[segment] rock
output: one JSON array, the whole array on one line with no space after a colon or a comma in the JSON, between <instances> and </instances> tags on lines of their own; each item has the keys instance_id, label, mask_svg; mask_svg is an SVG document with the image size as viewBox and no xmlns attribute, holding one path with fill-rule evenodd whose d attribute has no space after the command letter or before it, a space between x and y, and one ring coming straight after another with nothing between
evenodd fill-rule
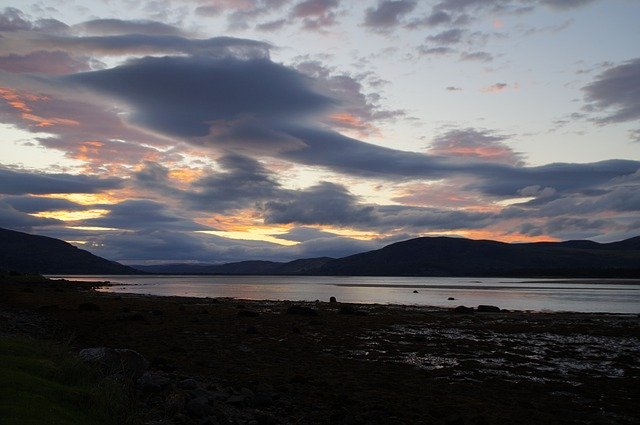
<instances>
[{"instance_id":1,"label":"rock","mask_svg":"<svg viewBox=\"0 0 640 425\"><path fill-rule=\"evenodd\" d=\"M156 392L160 392L162 388L170 383L170 379L158 373L146 372L137 380L137 385L142 391L152 393Z\"/></svg>"},{"instance_id":2,"label":"rock","mask_svg":"<svg viewBox=\"0 0 640 425\"><path fill-rule=\"evenodd\" d=\"M455 300L455 298L453 297L448 297L448 300L452 301L450 300Z\"/></svg>"},{"instance_id":3,"label":"rock","mask_svg":"<svg viewBox=\"0 0 640 425\"><path fill-rule=\"evenodd\" d=\"M475 309L471 307L462 306L462 305L454 308L454 313L463 314L473 314L475 311Z\"/></svg>"},{"instance_id":4,"label":"rock","mask_svg":"<svg viewBox=\"0 0 640 425\"><path fill-rule=\"evenodd\" d=\"M92 364L96 366L104 373L108 375L122 374L126 377L135 378L141 377L146 371L149 365L148 361L140 354L134 350L126 349L117 349L102 347L82 349L79 353L80 359L86 363Z\"/></svg>"},{"instance_id":5,"label":"rock","mask_svg":"<svg viewBox=\"0 0 640 425\"><path fill-rule=\"evenodd\" d=\"M182 393L172 393L167 396L165 400L165 409L169 416L174 416L181 412L185 409L186 401L186 396Z\"/></svg>"},{"instance_id":6,"label":"rock","mask_svg":"<svg viewBox=\"0 0 640 425\"><path fill-rule=\"evenodd\" d=\"M413 293L417 293L415 294L420 293L416 290L414 290Z\"/></svg>"},{"instance_id":7,"label":"rock","mask_svg":"<svg viewBox=\"0 0 640 425\"><path fill-rule=\"evenodd\" d=\"M335 296L331 296L329 302L332 303L337 303L336 297Z\"/></svg>"},{"instance_id":8,"label":"rock","mask_svg":"<svg viewBox=\"0 0 640 425\"><path fill-rule=\"evenodd\" d=\"M182 380L178 383L178 387L181 389L186 390L194 390L198 388L199 386L199 382L194 379L190 378Z\"/></svg>"},{"instance_id":9,"label":"rock","mask_svg":"<svg viewBox=\"0 0 640 425\"><path fill-rule=\"evenodd\" d=\"M85 303L81 303L78 307L78 311L84 312L93 311L99 311L101 310L99 306L94 303L89 302Z\"/></svg>"},{"instance_id":10,"label":"rock","mask_svg":"<svg viewBox=\"0 0 640 425\"><path fill-rule=\"evenodd\" d=\"M354 306L350 305L344 305L340 308L339 313L342 314L347 315L351 315L364 316L368 314L366 311L356 309Z\"/></svg>"},{"instance_id":11,"label":"rock","mask_svg":"<svg viewBox=\"0 0 640 425\"><path fill-rule=\"evenodd\" d=\"M259 317L259 313L255 311L243 309L242 309L238 311L237 316L240 317Z\"/></svg>"},{"instance_id":12,"label":"rock","mask_svg":"<svg viewBox=\"0 0 640 425\"><path fill-rule=\"evenodd\" d=\"M188 416L192 418L201 418L209 416L214 413L214 409L210 406L207 398L203 397L198 397L188 401L185 406L185 410Z\"/></svg>"},{"instance_id":13,"label":"rock","mask_svg":"<svg viewBox=\"0 0 640 425\"><path fill-rule=\"evenodd\" d=\"M501 310L499 307L490 305L480 305L477 307L477 311L480 312L500 312Z\"/></svg>"},{"instance_id":14,"label":"rock","mask_svg":"<svg viewBox=\"0 0 640 425\"><path fill-rule=\"evenodd\" d=\"M317 316L318 314L317 310L314 309L309 307L297 305L291 305L286 311L287 314L297 315L308 316Z\"/></svg>"}]
</instances>

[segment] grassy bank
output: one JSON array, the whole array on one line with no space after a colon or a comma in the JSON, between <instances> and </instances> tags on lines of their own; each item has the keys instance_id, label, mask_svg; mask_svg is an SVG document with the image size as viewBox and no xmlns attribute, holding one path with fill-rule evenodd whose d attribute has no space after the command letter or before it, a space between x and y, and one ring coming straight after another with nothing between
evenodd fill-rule
<instances>
[{"instance_id":1,"label":"grassy bank","mask_svg":"<svg viewBox=\"0 0 640 425\"><path fill-rule=\"evenodd\" d=\"M126 387L113 381L103 379L82 363L62 344L12 337L1 337L0 342L0 423L7 425L44 424L118 424L136 423L135 416L131 400Z\"/></svg>"}]
</instances>

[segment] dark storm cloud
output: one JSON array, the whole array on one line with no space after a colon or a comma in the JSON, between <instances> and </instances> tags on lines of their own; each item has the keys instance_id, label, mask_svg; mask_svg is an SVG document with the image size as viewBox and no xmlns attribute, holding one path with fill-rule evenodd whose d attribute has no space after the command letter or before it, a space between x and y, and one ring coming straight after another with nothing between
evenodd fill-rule
<instances>
[{"instance_id":1,"label":"dark storm cloud","mask_svg":"<svg viewBox=\"0 0 640 425\"><path fill-rule=\"evenodd\" d=\"M363 224L371 222L372 218L373 207L357 205L357 198L346 190L343 186L327 182L323 182L296 193L295 198L289 201L272 201L265 204L264 218L266 223L286 224L290 223L309 224L322 224L345 225Z\"/></svg>"},{"instance_id":2,"label":"dark storm cloud","mask_svg":"<svg viewBox=\"0 0 640 425\"><path fill-rule=\"evenodd\" d=\"M34 227L61 224L63 223L59 220L33 216L17 210L0 198L0 227L9 229L29 232L33 230Z\"/></svg>"},{"instance_id":3,"label":"dark storm cloud","mask_svg":"<svg viewBox=\"0 0 640 425\"><path fill-rule=\"evenodd\" d=\"M550 187L559 192L570 191L580 191L584 189L597 188L602 185L608 184L614 179L635 174L640 168L640 162L628 160L609 160L593 163L577 164L557 163L534 167L512 167L492 165L484 169L476 169L476 175L482 179L478 183L470 184L466 189L475 189L487 194L498 196L519 196L521 190L531 186Z\"/></svg>"},{"instance_id":4,"label":"dark storm cloud","mask_svg":"<svg viewBox=\"0 0 640 425\"><path fill-rule=\"evenodd\" d=\"M83 226L112 228L128 230L154 229L187 231L204 230L211 230L211 228L174 214L169 211L165 205L154 201L132 199L110 206L103 206L110 210L107 214L99 218L87 219L82 221Z\"/></svg>"},{"instance_id":5,"label":"dark storm cloud","mask_svg":"<svg viewBox=\"0 0 640 425\"><path fill-rule=\"evenodd\" d=\"M265 119L291 119L325 108L332 103L331 99L309 90L307 78L293 70L264 59L241 60L230 58L219 59L200 57L166 57L158 58L146 57L112 69L72 75L65 81L76 83L123 100L135 108L132 118L134 122L172 135L188 137L205 136L209 133L211 120L232 120L244 115L254 116Z\"/></svg>"},{"instance_id":6,"label":"dark storm cloud","mask_svg":"<svg viewBox=\"0 0 640 425\"><path fill-rule=\"evenodd\" d=\"M101 35L141 34L152 35L182 35L183 31L173 26L161 22L146 20L132 20L110 19L95 19L72 26L74 30L90 34Z\"/></svg>"},{"instance_id":7,"label":"dark storm cloud","mask_svg":"<svg viewBox=\"0 0 640 425\"><path fill-rule=\"evenodd\" d=\"M317 228L307 227L295 227L283 234L273 235L279 238L291 241L300 242L310 241L312 240L324 238L332 238L338 236L334 233L324 231Z\"/></svg>"},{"instance_id":8,"label":"dark storm cloud","mask_svg":"<svg viewBox=\"0 0 640 425\"><path fill-rule=\"evenodd\" d=\"M9 196L2 198L2 202L6 203L16 210L25 213L37 213L47 211L57 211L61 210L70 211L76 211L88 209L87 207L73 202L66 199L45 197L25 196Z\"/></svg>"},{"instance_id":9,"label":"dark storm cloud","mask_svg":"<svg viewBox=\"0 0 640 425\"><path fill-rule=\"evenodd\" d=\"M208 263L218 263L247 260L290 260L294 258L290 254L284 253L281 245L259 241L246 241L229 239L209 234L177 231L158 228L119 232L108 232L83 238L88 242L83 248L106 258L133 264L148 260L157 261L198 261Z\"/></svg>"},{"instance_id":10,"label":"dark storm cloud","mask_svg":"<svg viewBox=\"0 0 640 425\"><path fill-rule=\"evenodd\" d=\"M383 0L385 1L380 1L376 7L372 7L367 9L365 14L364 25L375 30L382 31L390 29L400 24L401 18L412 11L416 6L416 2L411 0L403 0L391 1Z\"/></svg>"},{"instance_id":11,"label":"dark storm cloud","mask_svg":"<svg viewBox=\"0 0 640 425\"><path fill-rule=\"evenodd\" d=\"M123 181L119 178L101 178L83 175L59 174L49 174L36 172L18 171L0 167L0 193L13 195L34 194L77 193L97 193L109 189L121 188Z\"/></svg>"},{"instance_id":12,"label":"dark storm cloud","mask_svg":"<svg viewBox=\"0 0 640 425\"><path fill-rule=\"evenodd\" d=\"M478 213L455 210L395 205L371 205L363 204L343 186L332 183L325 182L299 191L291 191L288 195L288 200L265 202L263 210L263 216L266 223L286 224L352 226L362 229L375 229L379 231L397 230L398 228L413 229L451 230L469 228L482 228L491 222L492 214L486 213Z\"/></svg>"},{"instance_id":13,"label":"dark storm cloud","mask_svg":"<svg viewBox=\"0 0 640 425\"><path fill-rule=\"evenodd\" d=\"M147 162L142 170L134 174L136 185L147 190L152 190L163 196L178 200L184 205L193 210L222 212L253 207L269 200L286 198L288 192L282 188L275 175L266 170L259 162L248 157L237 155L229 155L216 160L223 171L212 171L191 183L188 189L179 189L173 186L169 176L169 170L161 165L153 162Z\"/></svg>"},{"instance_id":14,"label":"dark storm cloud","mask_svg":"<svg viewBox=\"0 0 640 425\"><path fill-rule=\"evenodd\" d=\"M194 39L171 35L124 34L120 35L94 36L75 37L49 36L38 39L34 42L36 46L67 50L81 54L122 55L167 53L165 54L180 53L216 57L226 57L265 58L269 56L270 45L259 41L229 37L215 37L207 39Z\"/></svg>"},{"instance_id":15,"label":"dark storm cloud","mask_svg":"<svg viewBox=\"0 0 640 425\"><path fill-rule=\"evenodd\" d=\"M587 102L587 110L606 114L595 118L596 122L603 124L607 124L638 120L640 116L640 58L635 58L625 63L610 68L596 77L595 81L583 88Z\"/></svg>"},{"instance_id":16,"label":"dark storm cloud","mask_svg":"<svg viewBox=\"0 0 640 425\"><path fill-rule=\"evenodd\" d=\"M194 191L184 194L182 198L196 208L206 210L223 211L244 208L268 199L276 199L285 193L281 188L276 178L270 173L258 162L250 158L237 155L222 157L218 162L226 171L203 177L192 184Z\"/></svg>"}]
</instances>

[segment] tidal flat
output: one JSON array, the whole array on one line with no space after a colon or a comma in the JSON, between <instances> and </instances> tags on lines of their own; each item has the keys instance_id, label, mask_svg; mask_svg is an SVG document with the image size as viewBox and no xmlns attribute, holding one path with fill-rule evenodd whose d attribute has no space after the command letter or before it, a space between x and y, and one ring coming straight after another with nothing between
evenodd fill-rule
<instances>
[{"instance_id":1,"label":"tidal flat","mask_svg":"<svg viewBox=\"0 0 640 425\"><path fill-rule=\"evenodd\" d=\"M632 314L499 312L457 312L451 309L416 306L347 304L325 300L317 302L260 301L223 298L181 298L95 292L96 284L49 281L38 283L1 283L0 288L0 334L70 340L75 351L90 347L128 348L147 358L150 368L135 385L143 423L321 423L525 424L556 423L640 424L637 404L640 399L640 317Z\"/></svg>"}]
</instances>

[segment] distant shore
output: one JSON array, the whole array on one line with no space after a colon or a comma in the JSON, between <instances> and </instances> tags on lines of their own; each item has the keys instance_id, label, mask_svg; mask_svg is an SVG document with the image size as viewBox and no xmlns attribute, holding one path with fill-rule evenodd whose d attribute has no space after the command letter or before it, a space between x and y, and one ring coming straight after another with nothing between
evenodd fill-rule
<instances>
[{"instance_id":1,"label":"distant shore","mask_svg":"<svg viewBox=\"0 0 640 425\"><path fill-rule=\"evenodd\" d=\"M31 334L38 338L63 338L72 334L74 348L103 347L134 349L150 361L148 376L155 384L139 385L147 418L168 423L198 423L208 418L223 423L225 419L261 423L370 423L501 424L576 423L632 424L640 421L635 400L639 399L640 362L636 356L640 346L640 320L637 315L503 312L487 313L415 306L346 304L338 302L299 302L167 297L94 292L95 284L48 281L37 283L0 283L0 334Z\"/></svg>"}]
</instances>

